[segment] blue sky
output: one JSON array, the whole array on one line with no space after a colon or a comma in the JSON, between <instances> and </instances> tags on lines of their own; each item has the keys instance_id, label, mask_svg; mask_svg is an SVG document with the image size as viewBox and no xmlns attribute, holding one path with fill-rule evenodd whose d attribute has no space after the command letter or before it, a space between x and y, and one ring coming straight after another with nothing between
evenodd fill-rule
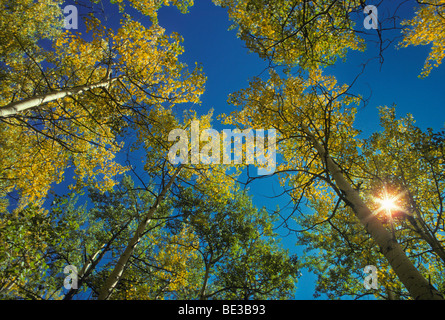
<instances>
[{"instance_id":1,"label":"blue sky","mask_svg":"<svg viewBox=\"0 0 445 320\"><path fill-rule=\"evenodd\" d=\"M249 79L261 74L267 65L253 53L249 53L242 41L236 38L236 30L227 31L230 24L226 10L212 4L211 0L198 0L188 14L182 14L174 7L163 7L159 13L160 25L166 28L167 32L179 32L184 38L185 53L180 58L191 66L196 62L202 63L207 78L206 91L202 98L203 104L196 109L206 111L210 108L215 108L215 115L230 112L233 108L226 103L227 95L242 88L247 87ZM434 69L428 78L422 80L417 77L429 52L429 46L395 49L397 41L384 52L384 61L381 65L377 59L369 62L364 73L360 78L354 89L366 97L373 93L366 111L358 114L358 127L371 132L376 130L377 118L376 106L398 104L398 114L412 113L421 127L432 127L437 130L443 128L445 121L445 92L444 87L445 71L443 67ZM345 63L339 61L335 66L328 69L343 83L350 83L360 70L363 63L371 58L376 58L378 53L375 35L368 31L371 35L366 38L367 49L364 53L351 51L348 55ZM383 1L379 13L382 21L393 12L396 1ZM403 17L412 17L414 13L412 9L413 1L409 1L399 9L398 13ZM384 31L383 36L392 37L400 35L400 31ZM356 28L365 31L362 25L358 22Z\"/></svg>"},{"instance_id":2,"label":"blue sky","mask_svg":"<svg viewBox=\"0 0 445 320\"><path fill-rule=\"evenodd\" d=\"M377 106L389 105L396 104L398 117L408 113L412 114L421 128L431 127L437 131L445 127L445 92L444 88L445 70L443 66L434 69L426 80L417 78L429 51L429 46L395 49L398 39L384 51L384 63L380 63L378 57L377 35L371 31L366 38L367 49L364 53L350 52L345 63L340 61L334 66L326 70L336 76L340 83L350 83L361 69L361 65L370 58L375 58L367 64L365 71L354 86L353 91L369 98L369 104L358 113L356 123L365 136L379 130ZM248 80L261 74L267 65L253 53L249 53L242 41L236 38L236 30L228 31L230 24L226 10L213 5L211 0L197 0L188 14L182 14L174 7L163 7L159 13L159 23L169 32L177 32L183 36L185 51L181 60L193 67L195 61L202 64L207 77L206 90L202 98L202 105L197 107L198 113L206 113L210 108L214 108L214 115L231 112L234 107L227 104L227 96L231 93L248 86ZM250 187L257 206L265 206L270 210L274 210L277 204L283 205L288 198L273 199L269 198L281 191L275 179L263 179ZM314 290L314 276L303 270L303 275L299 281L296 299L312 299ZM395 1L384 1L379 7L379 19L387 26L385 18L391 16L395 9ZM414 1L407 1L397 12L402 18L411 18L414 13L413 9ZM284 239L285 246L293 252L301 252L301 248L295 248L295 235L290 235ZM383 37L393 38L400 35L400 30L384 32ZM356 28L366 31L358 19ZM222 128L216 119L213 126L218 130Z\"/></svg>"}]
</instances>

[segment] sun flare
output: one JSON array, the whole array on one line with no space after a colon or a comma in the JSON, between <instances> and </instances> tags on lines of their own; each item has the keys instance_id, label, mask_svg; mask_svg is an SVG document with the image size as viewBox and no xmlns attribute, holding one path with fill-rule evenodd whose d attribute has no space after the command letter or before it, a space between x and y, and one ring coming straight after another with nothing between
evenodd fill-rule
<instances>
[{"instance_id":1,"label":"sun flare","mask_svg":"<svg viewBox=\"0 0 445 320\"><path fill-rule=\"evenodd\" d=\"M405 192L402 192L394 196L391 195L385 190L382 198L374 198L374 201L379 205L378 208L372 213L375 215L382 213L387 215L391 217L395 212L404 211L404 209L400 207L398 203L401 197L403 197L404 193Z\"/></svg>"},{"instance_id":2,"label":"sun flare","mask_svg":"<svg viewBox=\"0 0 445 320\"><path fill-rule=\"evenodd\" d=\"M387 210L392 210L396 208L397 207L395 203L395 199L393 198L386 198L382 199L379 199L378 201L381 205L382 209Z\"/></svg>"}]
</instances>

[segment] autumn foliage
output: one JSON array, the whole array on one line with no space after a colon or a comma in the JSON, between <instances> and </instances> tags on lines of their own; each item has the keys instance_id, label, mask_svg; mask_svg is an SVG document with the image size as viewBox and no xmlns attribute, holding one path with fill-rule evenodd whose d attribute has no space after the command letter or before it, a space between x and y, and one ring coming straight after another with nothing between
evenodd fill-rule
<instances>
[{"instance_id":1,"label":"autumn foliage","mask_svg":"<svg viewBox=\"0 0 445 320\"><path fill-rule=\"evenodd\" d=\"M379 106L380 128L365 137L355 120L367 98L352 89L363 68L349 84L338 80L329 67L347 59L349 53L366 53L368 34L357 27L357 15L363 13L364 1L213 0L214 4L223 8L246 48L268 63L266 71L249 79L248 85L228 95L231 112L216 115L200 103L207 79L204 67L197 62L191 66L184 63L181 56L187 49L180 33L168 33L160 23L158 13L164 6L173 6L186 15L193 4L193 0L111 0L106 7L117 14L111 20L96 1L82 1L82 8L88 11L81 19L82 31L63 29L62 1L0 0L0 297L6 299L292 299L304 267L317 276L314 296L395 299L443 299L445 288L445 201L445 132L417 127L412 115L396 115L396 107ZM195 121L200 121L199 135L217 122L241 129L276 129L278 161L274 175L264 179L275 179L293 214L286 218L283 207L271 212L257 205L248 185L261 178L248 176L248 164L170 164L168 134L175 129L189 130ZM411 46L428 45L430 50L418 77L426 78L440 66L445 54L445 0L434 0L413 6L413 17L399 22L401 39L397 46L400 52ZM364 265L378 267L379 289L366 289L362 284ZM300 257L283 247L278 230L284 228L304 250ZM78 288L64 288L64 266L73 264L78 270ZM380 199L390 193L395 202L383 211ZM380 62L384 55L381 29L375 31L380 45Z\"/></svg>"}]
</instances>

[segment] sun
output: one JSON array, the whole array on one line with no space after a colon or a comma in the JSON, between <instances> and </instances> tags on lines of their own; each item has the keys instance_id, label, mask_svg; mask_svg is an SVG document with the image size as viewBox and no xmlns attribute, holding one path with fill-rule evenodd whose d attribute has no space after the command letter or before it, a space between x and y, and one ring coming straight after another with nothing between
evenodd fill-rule
<instances>
[{"instance_id":1,"label":"sun","mask_svg":"<svg viewBox=\"0 0 445 320\"><path fill-rule=\"evenodd\" d=\"M375 215L382 213L386 214L387 216L392 217L393 213L398 212L404 210L398 204L399 199L404 195L404 191L394 196L390 195L385 189L383 193L384 193L382 198L374 198L374 201L379 204L378 208L372 213Z\"/></svg>"},{"instance_id":2,"label":"sun","mask_svg":"<svg viewBox=\"0 0 445 320\"><path fill-rule=\"evenodd\" d=\"M392 210L397 208L396 202L395 204L396 199L392 198L388 198L386 197L383 199L377 199L377 200L380 204L382 209L387 211Z\"/></svg>"}]
</instances>

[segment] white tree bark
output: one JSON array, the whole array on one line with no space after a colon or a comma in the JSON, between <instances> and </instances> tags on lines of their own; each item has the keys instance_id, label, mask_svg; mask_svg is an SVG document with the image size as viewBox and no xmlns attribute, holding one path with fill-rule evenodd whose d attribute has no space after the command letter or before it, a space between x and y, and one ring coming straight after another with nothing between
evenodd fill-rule
<instances>
[{"instance_id":1,"label":"white tree bark","mask_svg":"<svg viewBox=\"0 0 445 320\"><path fill-rule=\"evenodd\" d=\"M77 94L97 88L104 88L108 87L115 81L120 78L118 77L110 79L94 84L86 85L63 89L47 93L48 94L39 95L18 101L12 102L4 106L0 106L0 118L4 117L8 117L16 115L21 112L25 111L29 109L37 107L45 103L53 101L72 95Z\"/></svg>"},{"instance_id":2,"label":"white tree bark","mask_svg":"<svg viewBox=\"0 0 445 320\"><path fill-rule=\"evenodd\" d=\"M139 224L137 229L134 235L128 244L125 250L118 260L114 269L105 282L100 291L98 298L100 300L105 300L109 299L114 289L118 283L121 278L127 264L137 245L141 239L144 232L148 224L168 191L171 187L182 168L181 164L175 171L167 185L162 189L161 193L157 196L155 201L153 205L149 210L144 218Z\"/></svg>"},{"instance_id":3,"label":"white tree bark","mask_svg":"<svg viewBox=\"0 0 445 320\"><path fill-rule=\"evenodd\" d=\"M378 245L399 279L404 285L414 299L425 300L443 300L442 296L421 274L406 255L402 248L392 236L392 235L382 224L363 201L358 193L345 178L340 168L327 153L324 147L318 142L313 134L307 128L303 128L309 140L317 151L320 157L325 164L338 189L340 189L348 203L364 227Z\"/></svg>"}]
</instances>

